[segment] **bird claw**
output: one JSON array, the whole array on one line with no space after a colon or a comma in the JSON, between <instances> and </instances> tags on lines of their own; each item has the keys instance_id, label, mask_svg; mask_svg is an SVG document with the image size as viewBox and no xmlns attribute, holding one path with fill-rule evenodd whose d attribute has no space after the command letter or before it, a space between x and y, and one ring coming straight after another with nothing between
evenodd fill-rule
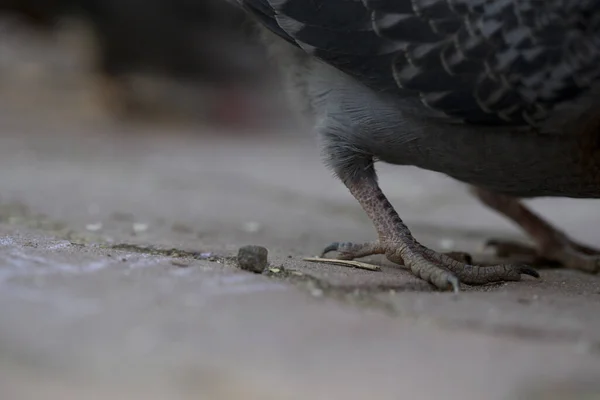
<instances>
[{"instance_id":1,"label":"bird claw","mask_svg":"<svg viewBox=\"0 0 600 400\"><path fill-rule=\"evenodd\" d=\"M520 280L521 274L529 275L538 278L539 274L533 268L517 265L475 266L471 265L471 257L468 253L456 252L445 254L435 252L419 244L415 245L404 246L397 244L383 245L378 242L370 242L359 244L348 242L334 242L324 248L322 255L335 251L339 253L337 259L349 260L376 254L385 254L388 259L397 264L407 266L413 274L432 284L437 288L443 290L450 289L455 292L460 291L460 282L473 285L504 281L513 281Z\"/></svg>"}]
</instances>

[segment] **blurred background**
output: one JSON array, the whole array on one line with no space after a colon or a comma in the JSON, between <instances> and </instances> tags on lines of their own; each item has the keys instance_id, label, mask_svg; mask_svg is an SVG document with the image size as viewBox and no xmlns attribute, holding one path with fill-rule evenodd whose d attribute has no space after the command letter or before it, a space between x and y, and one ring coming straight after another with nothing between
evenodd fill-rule
<instances>
[{"instance_id":1,"label":"blurred background","mask_svg":"<svg viewBox=\"0 0 600 400\"><path fill-rule=\"evenodd\" d=\"M233 128L261 125L282 112L273 110L274 105L282 103L273 100L274 90L273 70L266 61L264 50L258 43L255 28L237 8L221 0L0 0L0 82L3 101L9 103L8 108L27 113L38 113L40 118L59 115L71 118L110 118L122 121L159 121L171 123L203 124Z\"/></svg>"}]
</instances>

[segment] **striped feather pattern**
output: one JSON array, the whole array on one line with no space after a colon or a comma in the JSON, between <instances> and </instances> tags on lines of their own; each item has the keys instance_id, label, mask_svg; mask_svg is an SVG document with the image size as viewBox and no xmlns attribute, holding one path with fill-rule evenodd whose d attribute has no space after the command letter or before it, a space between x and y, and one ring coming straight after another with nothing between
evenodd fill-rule
<instances>
[{"instance_id":1,"label":"striped feather pattern","mask_svg":"<svg viewBox=\"0 0 600 400\"><path fill-rule=\"evenodd\" d=\"M560 105L574 101L587 93L600 76L600 0L237 0L242 6L276 34L379 91L405 96L410 95L419 96L425 105L466 122L482 124L536 125L545 119Z\"/></svg>"}]
</instances>

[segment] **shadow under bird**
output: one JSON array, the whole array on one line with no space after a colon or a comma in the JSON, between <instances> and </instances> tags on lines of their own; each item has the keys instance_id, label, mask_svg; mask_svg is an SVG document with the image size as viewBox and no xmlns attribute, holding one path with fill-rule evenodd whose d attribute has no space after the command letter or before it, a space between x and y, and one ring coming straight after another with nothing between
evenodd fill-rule
<instances>
[{"instance_id":1,"label":"shadow under bird","mask_svg":"<svg viewBox=\"0 0 600 400\"><path fill-rule=\"evenodd\" d=\"M600 82L600 0L237 0L238 5L254 17L264 29L264 38L281 69L295 106L314 123L322 144L322 150L327 163L360 204L375 225L379 240L367 243L333 243L323 252L338 251L338 258L347 260L374 254L384 254L390 261L407 266L414 274L441 289L459 290L459 283L472 284L520 280L522 273L538 277L536 270L520 265L475 266L425 247L416 240L379 187L374 162L409 165L442 173L470 185L474 194L487 205L511 219L532 236L537 254L566 267L594 273L600 269L600 252L577 243L524 206L518 198L549 197L600 198L600 123L598 86ZM495 242L497 246L510 249L510 243Z\"/></svg>"}]
</instances>

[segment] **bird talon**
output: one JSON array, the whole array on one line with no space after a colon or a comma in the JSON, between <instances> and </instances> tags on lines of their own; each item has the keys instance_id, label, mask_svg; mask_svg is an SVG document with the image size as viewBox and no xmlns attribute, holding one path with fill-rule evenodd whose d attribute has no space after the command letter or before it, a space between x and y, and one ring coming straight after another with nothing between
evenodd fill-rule
<instances>
[{"instance_id":1,"label":"bird talon","mask_svg":"<svg viewBox=\"0 0 600 400\"><path fill-rule=\"evenodd\" d=\"M523 274L531 276L535 278L540 278L540 276L539 272L534 269L527 266L521 266L519 269L520 274Z\"/></svg>"},{"instance_id":2,"label":"bird talon","mask_svg":"<svg viewBox=\"0 0 600 400\"><path fill-rule=\"evenodd\" d=\"M448 283L451 285L453 293L458 294L460 291L460 282L458 278L454 276L450 276L449 278L448 276Z\"/></svg>"},{"instance_id":3,"label":"bird talon","mask_svg":"<svg viewBox=\"0 0 600 400\"><path fill-rule=\"evenodd\" d=\"M340 244L339 242L334 242L325 247L321 253L320 257L322 258L326 255L331 252L338 251Z\"/></svg>"}]
</instances>

